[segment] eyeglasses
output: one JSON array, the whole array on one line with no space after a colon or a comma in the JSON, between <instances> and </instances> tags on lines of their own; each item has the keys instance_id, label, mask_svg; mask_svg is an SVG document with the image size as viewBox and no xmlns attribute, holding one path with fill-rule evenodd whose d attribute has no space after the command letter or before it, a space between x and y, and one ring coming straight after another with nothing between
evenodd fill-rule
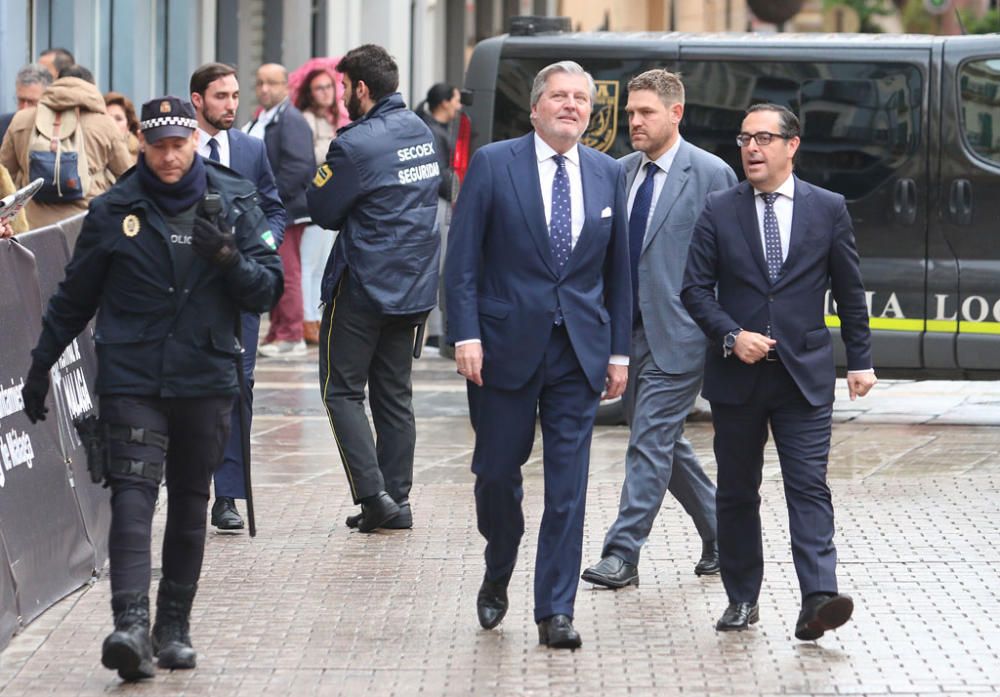
<instances>
[{"instance_id":1,"label":"eyeglasses","mask_svg":"<svg viewBox=\"0 0 1000 697\"><path fill-rule=\"evenodd\" d=\"M752 134L748 133L741 133L736 136L736 142L739 147L746 147L752 138L760 146L765 146L771 143L773 138L779 138L787 140L790 136L764 131L760 131Z\"/></svg>"},{"instance_id":2,"label":"eyeglasses","mask_svg":"<svg viewBox=\"0 0 1000 697\"><path fill-rule=\"evenodd\" d=\"M326 84L316 84L312 85L311 89L318 91L325 91L333 89L333 83L328 83Z\"/></svg>"}]
</instances>

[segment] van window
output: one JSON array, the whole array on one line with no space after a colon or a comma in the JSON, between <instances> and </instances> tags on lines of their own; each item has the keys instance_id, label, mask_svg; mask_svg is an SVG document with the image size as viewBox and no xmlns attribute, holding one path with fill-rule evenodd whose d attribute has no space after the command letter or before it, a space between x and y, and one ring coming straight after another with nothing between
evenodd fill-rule
<instances>
[{"instance_id":1,"label":"van window","mask_svg":"<svg viewBox=\"0 0 1000 697\"><path fill-rule=\"evenodd\" d=\"M966 142L973 152L995 164L1000 164L1000 57L982 60L970 61L962 66L960 74L960 83L961 115L963 134Z\"/></svg>"},{"instance_id":2,"label":"van window","mask_svg":"<svg viewBox=\"0 0 1000 697\"><path fill-rule=\"evenodd\" d=\"M597 95L589 128L580 141L617 159L632 152L629 139L627 118L624 111L627 100L627 84L632 77L649 69L670 67L665 63L636 60L598 59L580 62L596 81ZM492 142L519 137L532 130L530 119L530 95L532 83L537 72L555 60L550 58L539 59L505 58L500 61L496 85Z\"/></svg>"},{"instance_id":3,"label":"van window","mask_svg":"<svg viewBox=\"0 0 1000 697\"><path fill-rule=\"evenodd\" d=\"M769 101L790 107L799 117L803 135L795 171L805 180L841 193L850 200L859 200L873 192L919 151L923 82L918 67L904 64L685 61L682 66L687 96L682 132L688 139L724 159L741 175L742 169L734 140L748 105Z\"/></svg>"}]
</instances>

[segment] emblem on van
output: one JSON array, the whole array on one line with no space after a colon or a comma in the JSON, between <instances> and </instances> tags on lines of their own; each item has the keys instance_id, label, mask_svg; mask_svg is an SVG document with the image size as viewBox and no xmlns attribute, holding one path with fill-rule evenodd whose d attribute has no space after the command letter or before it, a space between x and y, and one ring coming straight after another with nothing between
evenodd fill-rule
<instances>
[{"instance_id":1,"label":"emblem on van","mask_svg":"<svg viewBox=\"0 0 1000 697\"><path fill-rule=\"evenodd\" d=\"M595 80L596 95L589 127L582 137L581 142L585 145L596 149L605 153L612 145L617 134L618 105L619 101L619 84L617 80Z\"/></svg>"}]
</instances>

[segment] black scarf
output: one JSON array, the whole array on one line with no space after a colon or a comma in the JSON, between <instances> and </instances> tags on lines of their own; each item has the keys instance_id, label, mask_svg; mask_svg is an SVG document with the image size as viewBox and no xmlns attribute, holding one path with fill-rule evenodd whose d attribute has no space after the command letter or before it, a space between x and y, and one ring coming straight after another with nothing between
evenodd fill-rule
<instances>
[{"instance_id":1,"label":"black scarf","mask_svg":"<svg viewBox=\"0 0 1000 697\"><path fill-rule=\"evenodd\" d=\"M143 189L159 210L168 216L174 216L196 204L203 198L207 188L206 169L200 156L196 154L191 167L180 180L171 184L165 183L146 165L143 153L139 153L137 165L137 174Z\"/></svg>"}]
</instances>

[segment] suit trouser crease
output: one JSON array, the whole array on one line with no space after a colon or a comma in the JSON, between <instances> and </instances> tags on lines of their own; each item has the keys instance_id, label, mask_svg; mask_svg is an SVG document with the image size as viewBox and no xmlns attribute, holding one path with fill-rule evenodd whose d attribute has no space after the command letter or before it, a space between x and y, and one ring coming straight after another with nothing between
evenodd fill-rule
<instances>
[{"instance_id":1,"label":"suit trouser crease","mask_svg":"<svg viewBox=\"0 0 1000 697\"><path fill-rule=\"evenodd\" d=\"M476 437L473 467L479 530L487 540L485 556L488 578L495 581L512 573L524 527L522 506L523 492L521 468L531 454L535 433L535 412L537 407L543 438L544 509L539 530L534 581L535 621L557 614L573 616L582 552L582 538L592 430L599 399L583 373L564 328L556 328L551 336L541 365L525 387L513 391L489 388L488 367L484 369L484 388L469 386L470 406Z\"/></svg>"},{"instance_id":2,"label":"suit trouser crease","mask_svg":"<svg viewBox=\"0 0 1000 697\"><path fill-rule=\"evenodd\" d=\"M324 310L320 334L320 384L329 419L355 503L384 490L398 503L408 500L412 482L412 471L416 435L412 404L412 347L415 317L384 315L367 308L349 280L340 284L333 300ZM369 424L364 403L367 384L373 421Z\"/></svg>"},{"instance_id":3,"label":"suit trouser crease","mask_svg":"<svg viewBox=\"0 0 1000 697\"><path fill-rule=\"evenodd\" d=\"M632 426L625 464L626 473L622 488L618 516L605 536L602 557L613 555L635 565L639 563L641 548L647 540L668 489L691 517L702 541L716 540L715 486L704 471L690 443L684 436L685 419L693 406L701 385L702 371L674 374L665 373L656 365L641 325L633 332L633 347L625 406Z\"/></svg>"},{"instance_id":4,"label":"suit trouser crease","mask_svg":"<svg viewBox=\"0 0 1000 697\"><path fill-rule=\"evenodd\" d=\"M230 436L227 442L222 463L214 474L215 496L246 499L242 442L242 428L239 409L234 406L231 419ZM245 412L248 426L252 421L252 408L254 377L260 322L260 314L243 312L241 316L243 345L242 366L245 375L247 388L247 401L238 398L237 402Z\"/></svg>"},{"instance_id":5,"label":"suit trouser crease","mask_svg":"<svg viewBox=\"0 0 1000 697\"><path fill-rule=\"evenodd\" d=\"M168 505L162 552L163 577L182 584L194 584L199 579L204 552L207 507L212 473L221 461L224 445L228 437L233 397L165 398L105 395L99 400L103 422L149 429L168 435L169 441L165 464ZM108 479L111 490L112 519L109 534L109 555L112 592L131 591L148 593L151 573L151 526L160 484L151 479L134 475L110 474ZM154 446L111 440L111 457L152 462L162 461L163 452Z\"/></svg>"},{"instance_id":6,"label":"suit trouser crease","mask_svg":"<svg viewBox=\"0 0 1000 697\"><path fill-rule=\"evenodd\" d=\"M811 406L782 365L768 364L761 367L754 396L748 403L739 405L712 404L718 477L717 502L721 575L730 601L757 601L763 578L763 557L759 490L762 479L763 449L768 437L768 423L774 436L779 459L788 511L793 560L803 597L816 592L837 592L832 498L826 478L832 424L832 404Z\"/></svg>"}]
</instances>

